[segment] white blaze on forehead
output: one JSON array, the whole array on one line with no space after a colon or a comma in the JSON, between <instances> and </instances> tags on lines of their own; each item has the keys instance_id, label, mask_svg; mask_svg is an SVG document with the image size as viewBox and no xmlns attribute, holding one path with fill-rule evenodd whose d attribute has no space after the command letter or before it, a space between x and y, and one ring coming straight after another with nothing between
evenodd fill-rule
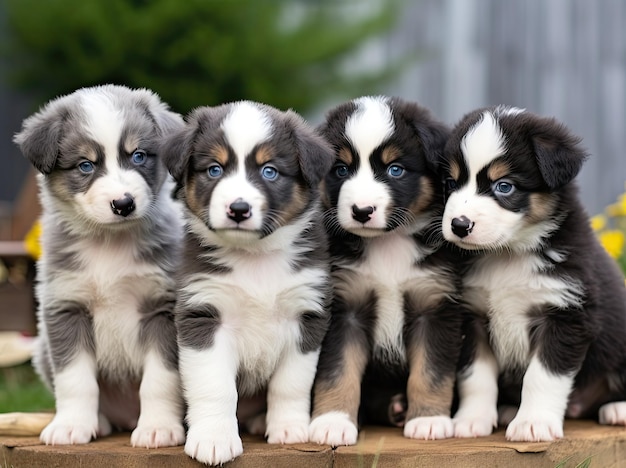
<instances>
[{"instance_id":1,"label":"white blaze on forehead","mask_svg":"<svg viewBox=\"0 0 626 468\"><path fill-rule=\"evenodd\" d=\"M476 123L467 133L464 137L461 143L461 149L468 167L471 181L475 178L479 171L485 167L496 158L502 156L505 151L505 140L501 129L493 115L489 112L485 111L481 120Z\"/></svg>"},{"instance_id":2,"label":"white blaze on forehead","mask_svg":"<svg viewBox=\"0 0 626 468\"><path fill-rule=\"evenodd\" d=\"M383 97L363 97L354 101L357 106L357 111L347 120L345 130L346 136L350 141L360 157L364 160L367 160L373 151L392 135L394 129L394 125L391 110Z\"/></svg>"},{"instance_id":3,"label":"white blaze on forehead","mask_svg":"<svg viewBox=\"0 0 626 468\"><path fill-rule=\"evenodd\" d=\"M234 104L232 109L222 123L221 127L228 143L241 161L249 154L256 145L269 139L272 131L272 125L270 117L253 103L244 101Z\"/></svg>"},{"instance_id":4,"label":"white blaze on forehead","mask_svg":"<svg viewBox=\"0 0 626 468\"><path fill-rule=\"evenodd\" d=\"M96 92L87 92L82 97L82 102L86 115L85 129L92 139L103 147L107 164L111 160L117 165L119 143L122 133L124 118L122 113L108 97L104 93Z\"/></svg>"}]
</instances>

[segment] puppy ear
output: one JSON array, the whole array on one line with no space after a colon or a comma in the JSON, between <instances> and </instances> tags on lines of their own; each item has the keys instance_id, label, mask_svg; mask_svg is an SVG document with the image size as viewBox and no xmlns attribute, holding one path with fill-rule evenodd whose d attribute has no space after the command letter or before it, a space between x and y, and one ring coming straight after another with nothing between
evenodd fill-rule
<instances>
[{"instance_id":1,"label":"puppy ear","mask_svg":"<svg viewBox=\"0 0 626 468\"><path fill-rule=\"evenodd\" d=\"M197 130L194 126L188 125L171 132L162 138L160 147L160 151L162 159L169 172L180 186L184 177L185 170L188 164L191 153L192 146Z\"/></svg>"},{"instance_id":2,"label":"puppy ear","mask_svg":"<svg viewBox=\"0 0 626 468\"><path fill-rule=\"evenodd\" d=\"M552 190L557 190L570 182L576 177L588 155L580 146L581 138L574 135L563 125L554 119L536 118L532 139L534 151L539 170L547 186Z\"/></svg>"},{"instance_id":3,"label":"puppy ear","mask_svg":"<svg viewBox=\"0 0 626 468\"><path fill-rule=\"evenodd\" d=\"M64 125L69 115L69 109L64 106L57 105L53 102L40 111L24 120L22 126L22 130L14 136L13 140L19 147L22 153L33 165L38 170L44 174L49 174L55 166L63 133Z\"/></svg>"},{"instance_id":4,"label":"puppy ear","mask_svg":"<svg viewBox=\"0 0 626 468\"><path fill-rule=\"evenodd\" d=\"M318 186L321 181L330 170L335 160L334 154L330 146L324 138L314 129L307 124L302 117L292 111L287 111L287 115L293 123L299 161L303 176L308 186L314 188Z\"/></svg>"},{"instance_id":5,"label":"puppy ear","mask_svg":"<svg viewBox=\"0 0 626 468\"><path fill-rule=\"evenodd\" d=\"M167 135L180 130L184 128L184 121L181 115L177 113L164 109L160 109L155 115L156 120L162 135Z\"/></svg>"}]
</instances>

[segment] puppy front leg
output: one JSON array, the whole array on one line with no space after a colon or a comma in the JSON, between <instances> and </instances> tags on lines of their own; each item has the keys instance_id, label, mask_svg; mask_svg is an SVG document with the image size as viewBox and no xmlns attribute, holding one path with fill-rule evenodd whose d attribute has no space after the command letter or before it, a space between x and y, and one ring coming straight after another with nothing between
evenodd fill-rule
<instances>
[{"instance_id":1,"label":"puppy front leg","mask_svg":"<svg viewBox=\"0 0 626 468\"><path fill-rule=\"evenodd\" d=\"M288 351L279 364L269 383L267 399L268 407L266 420L267 424L266 435L269 443L289 444L307 442L309 438L310 409L311 391L315 375L319 354L319 350L306 353L295 351Z\"/></svg>"},{"instance_id":2,"label":"puppy front leg","mask_svg":"<svg viewBox=\"0 0 626 468\"><path fill-rule=\"evenodd\" d=\"M237 399L236 381L238 366L238 357L236 348L228 333L219 329L214 335L210 346L204 348L185 346L186 336L179 337L183 345L180 347L179 362L185 397L188 405L187 420L189 427L184 451L191 457L203 463L214 465L222 464L235 458L243 452L242 442L239 435L236 415Z\"/></svg>"},{"instance_id":3,"label":"puppy front leg","mask_svg":"<svg viewBox=\"0 0 626 468\"><path fill-rule=\"evenodd\" d=\"M510 423L506 431L506 439L514 441L550 441L563 437L563 422L569 395L572 389L574 379L573 375L559 374L552 371L543 364L537 355L532 357L524 376L522 390L520 407L515 418Z\"/></svg>"},{"instance_id":4,"label":"puppy front leg","mask_svg":"<svg viewBox=\"0 0 626 468\"><path fill-rule=\"evenodd\" d=\"M409 318L405 331L405 341L408 355L409 369L409 377L407 387L407 399L408 405L404 430L404 437L416 439L439 439L452 437L454 433L451 411L455 380L455 374L462 343L461 327L462 315L455 306L444 301L439 307L422 314L417 314ZM417 306L412 306L411 299L407 294L405 298L407 310L415 310Z\"/></svg>"},{"instance_id":5,"label":"puppy front leg","mask_svg":"<svg viewBox=\"0 0 626 468\"><path fill-rule=\"evenodd\" d=\"M471 363L459 373L457 382L459 397L459 407L453 419L455 433L455 437L466 438L484 436L491 434L498 421L497 401L498 397L498 365L485 337L476 344L475 354Z\"/></svg>"},{"instance_id":6,"label":"puppy front leg","mask_svg":"<svg viewBox=\"0 0 626 468\"><path fill-rule=\"evenodd\" d=\"M179 375L175 367L169 368L164 364L161 356L152 351L147 354L144 364L144 370L139 392L141 410L137 426L131 436L131 445L136 446L150 448L181 445L185 440L185 433L182 425L183 417L183 405L181 396L180 381Z\"/></svg>"},{"instance_id":7,"label":"puppy front leg","mask_svg":"<svg viewBox=\"0 0 626 468\"><path fill-rule=\"evenodd\" d=\"M99 400L99 391L96 366L94 337L91 317L86 309L78 304L65 304L57 309L50 309L43 311L51 361L54 371L53 379L56 413L49 425L40 433L41 442L52 445L85 444L97 435L99 424L98 414Z\"/></svg>"},{"instance_id":8,"label":"puppy front leg","mask_svg":"<svg viewBox=\"0 0 626 468\"><path fill-rule=\"evenodd\" d=\"M343 324L331 325L321 351L314 390L314 409L309 431L311 441L321 444L327 444L332 446L351 445L356 444L358 435L357 420L361 394L361 382L369 356L369 349L364 331L358 327L351 327L349 319Z\"/></svg>"}]
</instances>

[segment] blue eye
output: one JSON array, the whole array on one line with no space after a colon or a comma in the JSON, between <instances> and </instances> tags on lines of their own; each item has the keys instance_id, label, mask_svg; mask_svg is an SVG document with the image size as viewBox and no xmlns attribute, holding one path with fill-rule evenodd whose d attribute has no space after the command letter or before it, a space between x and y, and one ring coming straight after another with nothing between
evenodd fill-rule
<instances>
[{"instance_id":1,"label":"blue eye","mask_svg":"<svg viewBox=\"0 0 626 468\"><path fill-rule=\"evenodd\" d=\"M78 168L82 173L87 174L91 173L94 171L95 167L93 163L89 161L84 161L78 164Z\"/></svg>"},{"instance_id":2,"label":"blue eye","mask_svg":"<svg viewBox=\"0 0 626 468\"><path fill-rule=\"evenodd\" d=\"M209 177L212 178L219 178L223 173L223 168L218 164L213 164L208 168L207 172Z\"/></svg>"},{"instance_id":3,"label":"blue eye","mask_svg":"<svg viewBox=\"0 0 626 468\"><path fill-rule=\"evenodd\" d=\"M511 182L505 180L501 180L495 182L492 187L494 192L504 195L508 195L512 193L514 191L515 187Z\"/></svg>"},{"instance_id":4,"label":"blue eye","mask_svg":"<svg viewBox=\"0 0 626 468\"><path fill-rule=\"evenodd\" d=\"M261 167L261 173L262 177L266 179L271 181L276 179L277 178L279 173L278 173L277 169L272 166L268 165Z\"/></svg>"},{"instance_id":5,"label":"blue eye","mask_svg":"<svg viewBox=\"0 0 626 468\"><path fill-rule=\"evenodd\" d=\"M402 166L395 164L388 167L387 172L391 177L396 178L401 177L403 174L405 170Z\"/></svg>"},{"instance_id":6,"label":"blue eye","mask_svg":"<svg viewBox=\"0 0 626 468\"><path fill-rule=\"evenodd\" d=\"M457 189L458 187L457 181L452 178L448 178L444 180L445 188L448 192L451 192Z\"/></svg>"},{"instance_id":7,"label":"blue eye","mask_svg":"<svg viewBox=\"0 0 626 468\"><path fill-rule=\"evenodd\" d=\"M132 162L136 165L140 165L144 164L147 158L147 155L145 151L141 150L135 150L132 155Z\"/></svg>"},{"instance_id":8,"label":"blue eye","mask_svg":"<svg viewBox=\"0 0 626 468\"><path fill-rule=\"evenodd\" d=\"M348 166L344 164L339 164L335 166L335 172L338 177L342 178L347 176L349 172Z\"/></svg>"}]
</instances>

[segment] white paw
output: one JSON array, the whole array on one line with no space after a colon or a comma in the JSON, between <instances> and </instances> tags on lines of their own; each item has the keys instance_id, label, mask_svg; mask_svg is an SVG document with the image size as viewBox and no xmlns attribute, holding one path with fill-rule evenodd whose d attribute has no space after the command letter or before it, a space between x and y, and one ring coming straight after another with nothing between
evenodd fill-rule
<instances>
[{"instance_id":1,"label":"white paw","mask_svg":"<svg viewBox=\"0 0 626 468\"><path fill-rule=\"evenodd\" d=\"M414 418L406 422L404 428L404 436L408 438L430 440L441 439L453 437L454 433L454 427L451 418L446 416L433 416L429 417L420 417Z\"/></svg>"},{"instance_id":2,"label":"white paw","mask_svg":"<svg viewBox=\"0 0 626 468\"><path fill-rule=\"evenodd\" d=\"M40 435L40 440L47 445L60 445L83 444L90 442L96 436L98 429L97 419L94 424L85 424L78 421L71 422L55 417L49 425L44 428Z\"/></svg>"},{"instance_id":3,"label":"white paw","mask_svg":"<svg viewBox=\"0 0 626 468\"><path fill-rule=\"evenodd\" d=\"M599 420L600 424L615 425L626 425L626 401L621 401L617 402L608 403L600 407L599 412Z\"/></svg>"},{"instance_id":4,"label":"white paw","mask_svg":"<svg viewBox=\"0 0 626 468\"><path fill-rule=\"evenodd\" d=\"M211 465L219 465L232 460L243 453L243 446L237 430L227 430L223 426L215 427L214 426L208 427L204 425L197 425L189 428L184 449L185 453L191 457L203 463Z\"/></svg>"},{"instance_id":5,"label":"white paw","mask_svg":"<svg viewBox=\"0 0 626 468\"><path fill-rule=\"evenodd\" d=\"M497 424L498 415L495 407L491 413L488 411L483 412L483 414L472 414L468 412L459 412L453 417L454 432L454 436L458 438L472 438L490 435Z\"/></svg>"},{"instance_id":6,"label":"white paw","mask_svg":"<svg viewBox=\"0 0 626 468\"><path fill-rule=\"evenodd\" d=\"M177 446L182 444L185 440L185 433L182 424L172 424L165 427L158 427L143 425L138 426L131 434L131 446L136 447L155 448L160 447Z\"/></svg>"},{"instance_id":7,"label":"white paw","mask_svg":"<svg viewBox=\"0 0 626 468\"><path fill-rule=\"evenodd\" d=\"M309 429L309 441L321 444L326 444L335 447L356 444L358 436L358 430L355 424L351 421L346 413L336 411L323 414L315 418L311 423Z\"/></svg>"},{"instance_id":8,"label":"white paw","mask_svg":"<svg viewBox=\"0 0 626 468\"><path fill-rule=\"evenodd\" d=\"M511 422L508 426L506 432L506 439L512 441L536 442L545 441L552 441L563 437L563 420L556 417L544 416L540 418L531 418L519 417L519 413Z\"/></svg>"},{"instance_id":9,"label":"white paw","mask_svg":"<svg viewBox=\"0 0 626 468\"><path fill-rule=\"evenodd\" d=\"M282 424L276 423L272 423L268 425L266 433L268 443L273 444L284 444L305 443L309 441L309 421L290 421Z\"/></svg>"}]
</instances>

